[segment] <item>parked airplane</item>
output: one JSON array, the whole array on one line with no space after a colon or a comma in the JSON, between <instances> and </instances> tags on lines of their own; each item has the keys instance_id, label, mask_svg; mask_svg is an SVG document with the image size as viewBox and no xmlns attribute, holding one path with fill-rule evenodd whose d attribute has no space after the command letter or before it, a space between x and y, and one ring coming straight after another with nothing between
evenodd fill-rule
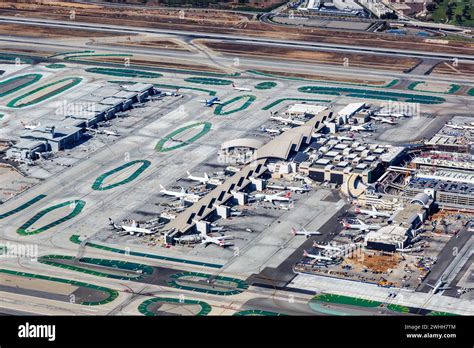
<instances>
[{"instance_id":1,"label":"parked airplane","mask_svg":"<svg viewBox=\"0 0 474 348\"><path fill-rule=\"evenodd\" d=\"M380 111L375 113L376 116L387 117L392 117L399 118L410 117L410 115L403 113L394 113L382 111Z\"/></svg>"},{"instance_id":2,"label":"parked airplane","mask_svg":"<svg viewBox=\"0 0 474 348\"><path fill-rule=\"evenodd\" d=\"M234 244L230 243L225 242L225 239L229 238L233 238L230 236L225 236L215 237L211 237L204 233L201 233L201 235L202 239L201 244L209 245L207 244L215 244L221 247L224 247L233 245Z\"/></svg>"},{"instance_id":3,"label":"parked airplane","mask_svg":"<svg viewBox=\"0 0 474 348\"><path fill-rule=\"evenodd\" d=\"M257 194L253 197L257 200L261 200L272 203L272 205L274 201L283 201L287 202L290 201L291 192L279 192L281 193L273 194Z\"/></svg>"},{"instance_id":4,"label":"parked airplane","mask_svg":"<svg viewBox=\"0 0 474 348\"><path fill-rule=\"evenodd\" d=\"M203 184L204 184L208 183L210 179L207 173L204 173L204 177L193 176L188 170L187 173L187 178L190 180L199 182Z\"/></svg>"},{"instance_id":5,"label":"parked airplane","mask_svg":"<svg viewBox=\"0 0 474 348\"><path fill-rule=\"evenodd\" d=\"M180 199L184 199L185 201L192 202L192 203L197 202L200 198L199 196L195 194L187 193L185 189L183 187L180 192L175 191L167 190L161 185L160 186L161 190L159 191L163 194L168 196L172 196Z\"/></svg>"},{"instance_id":6,"label":"parked airplane","mask_svg":"<svg viewBox=\"0 0 474 348\"><path fill-rule=\"evenodd\" d=\"M392 118L382 117L372 116L371 118L376 121L378 121L382 123L393 124L391 125L399 124Z\"/></svg>"},{"instance_id":7,"label":"parked airplane","mask_svg":"<svg viewBox=\"0 0 474 348\"><path fill-rule=\"evenodd\" d=\"M271 184L267 184L266 187L266 188L274 190L286 190L286 186L276 185Z\"/></svg>"},{"instance_id":8,"label":"parked airplane","mask_svg":"<svg viewBox=\"0 0 474 348\"><path fill-rule=\"evenodd\" d=\"M219 232L223 230L225 228L222 226L212 226L211 224L210 229L210 231L213 232Z\"/></svg>"},{"instance_id":9,"label":"parked airplane","mask_svg":"<svg viewBox=\"0 0 474 348\"><path fill-rule=\"evenodd\" d=\"M232 86L234 90L243 91L251 91L251 89L249 88L236 86L233 82L232 85Z\"/></svg>"},{"instance_id":10,"label":"parked airplane","mask_svg":"<svg viewBox=\"0 0 474 348\"><path fill-rule=\"evenodd\" d=\"M287 189L293 192L301 192L299 193L309 192L311 190L309 186L306 184L302 185L304 186L298 187L292 186L288 186Z\"/></svg>"},{"instance_id":11,"label":"parked airplane","mask_svg":"<svg viewBox=\"0 0 474 348\"><path fill-rule=\"evenodd\" d=\"M381 227L378 225L368 225L360 221L358 222L360 223L353 224L346 222L348 221L343 220L342 223L345 229L357 229L361 231L377 230Z\"/></svg>"},{"instance_id":12,"label":"parked airplane","mask_svg":"<svg viewBox=\"0 0 474 348\"><path fill-rule=\"evenodd\" d=\"M179 88L177 88L175 92L166 92L162 93L163 95L168 96L172 96L176 97L181 95L177 92L179 92Z\"/></svg>"},{"instance_id":13,"label":"parked airplane","mask_svg":"<svg viewBox=\"0 0 474 348\"><path fill-rule=\"evenodd\" d=\"M280 122L286 125L292 124L290 125L295 125L299 126L304 124L306 122L299 120L293 120L293 119L276 116L271 116L270 119Z\"/></svg>"},{"instance_id":14,"label":"parked airplane","mask_svg":"<svg viewBox=\"0 0 474 348\"><path fill-rule=\"evenodd\" d=\"M104 134L114 136L119 136L119 134L117 132L108 130L100 130L92 128L86 128L86 130L92 132L96 134Z\"/></svg>"},{"instance_id":15,"label":"parked airplane","mask_svg":"<svg viewBox=\"0 0 474 348\"><path fill-rule=\"evenodd\" d=\"M371 124L369 123L367 124L360 125L350 126L350 131L353 132L374 132L374 129L373 129Z\"/></svg>"},{"instance_id":16,"label":"parked airplane","mask_svg":"<svg viewBox=\"0 0 474 348\"><path fill-rule=\"evenodd\" d=\"M221 104L221 103L218 97L214 97L209 100L205 99L206 100L199 100L205 104L205 106L210 107L214 105L215 104Z\"/></svg>"},{"instance_id":17,"label":"parked airplane","mask_svg":"<svg viewBox=\"0 0 474 348\"><path fill-rule=\"evenodd\" d=\"M309 238L313 235L321 235L322 233L318 231L308 231L304 228L300 229L302 230L297 230L294 228L292 228L291 231L294 236L299 235L303 235L307 238Z\"/></svg>"},{"instance_id":18,"label":"parked airplane","mask_svg":"<svg viewBox=\"0 0 474 348\"><path fill-rule=\"evenodd\" d=\"M34 124L25 124L22 120L21 123L24 129L33 130L37 128L42 124L39 121L36 125Z\"/></svg>"},{"instance_id":19,"label":"parked airplane","mask_svg":"<svg viewBox=\"0 0 474 348\"><path fill-rule=\"evenodd\" d=\"M137 227L137 224L135 220L132 221L132 225L130 226L122 225L118 225L110 218L109 217L109 222L111 226L115 229L124 231L131 235L136 235L140 236L141 235L145 235L154 234L155 232L148 229L144 228Z\"/></svg>"},{"instance_id":20,"label":"parked airplane","mask_svg":"<svg viewBox=\"0 0 474 348\"><path fill-rule=\"evenodd\" d=\"M444 286L447 282L447 281L443 276L435 285L427 284L427 285L433 289L430 293L435 294L439 292L440 291L448 290L452 288L445 286Z\"/></svg>"},{"instance_id":21,"label":"parked airplane","mask_svg":"<svg viewBox=\"0 0 474 348\"><path fill-rule=\"evenodd\" d=\"M306 257L318 260L327 261L332 261L332 258L324 256L320 254L316 255L317 254L309 254L305 249L303 252L303 256Z\"/></svg>"},{"instance_id":22,"label":"parked airplane","mask_svg":"<svg viewBox=\"0 0 474 348\"><path fill-rule=\"evenodd\" d=\"M343 250L339 247L332 246L328 244L329 245L324 245L313 242L313 247L326 250L336 251L340 251Z\"/></svg>"},{"instance_id":23,"label":"parked airplane","mask_svg":"<svg viewBox=\"0 0 474 348\"><path fill-rule=\"evenodd\" d=\"M380 212L373 206L372 205L372 210L362 209L360 207L356 207L355 209L355 213L360 214L364 214L374 218L379 217L385 217L390 218L391 216L391 214L390 213Z\"/></svg>"},{"instance_id":24,"label":"parked airplane","mask_svg":"<svg viewBox=\"0 0 474 348\"><path fill-rule=\"evenodd\" d=\"M278 135L282 133L283 132L279 129L275 129L267 128L263 126L262 126L260 130L263 132L270 133L268 134L274 135Z\"/></svg>"}]
</instances>

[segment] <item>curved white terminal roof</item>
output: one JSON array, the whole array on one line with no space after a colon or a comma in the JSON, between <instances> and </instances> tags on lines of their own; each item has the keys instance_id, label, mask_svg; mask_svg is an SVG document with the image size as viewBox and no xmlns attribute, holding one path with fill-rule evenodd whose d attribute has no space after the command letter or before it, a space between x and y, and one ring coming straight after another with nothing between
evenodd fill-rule
<instances>
[{"instance_id":1,"label":"curved white terminal roof","mask_svg":"<svg viewBox=\"0 0 474 348\"><path fill-rule=\"evenodd\" d=\"M425 206L428 205L430 198L426 193L422 192L420 192L413 198L411 202L412 204L417 203L423 205L421 206Z\"/></svg>"},{"instance_id":2,"label":"curved white terminal roof","mask_svg":"<svg viewBox=\"0 0 474 348\"><path fill-rule=\"evenodd\" d=\"M221 145L221 149L227 149L239 147L245 147L253 149L257 149L263 146L264 142L261 141L256 139L248 138L239 138L237 139L231 140L226 142Z\"/></svg>"}]
</instances>

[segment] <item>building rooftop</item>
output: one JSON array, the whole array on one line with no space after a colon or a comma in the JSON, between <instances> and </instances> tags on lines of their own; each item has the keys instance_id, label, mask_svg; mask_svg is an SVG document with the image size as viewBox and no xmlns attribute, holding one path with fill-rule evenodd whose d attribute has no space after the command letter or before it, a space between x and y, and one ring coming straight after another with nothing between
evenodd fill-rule
<instances>
[{"instance_id":1,"label":"building rooftop","mask_svg":"<svg viewBox=\"0 0 474 348\"><path fill-rule=\"evenodd\" d=\"M404 227L400 226L388 225L389 226L384 226L377 230L368 232L365 238L365 241L369 241L381 243L392 243L396 244L405 242L407 238L408 229Z\"/></svg>"},{"instance_id":2,"label":"building rooftop","mask_svg":"<svg viewBox=\"0 0 474 348\"><path fill-rule=\"evenodd\" d=\"M323 111L327 109L327 107L325 106L320 105L302 104L295 104L288 108L287 114L288 113L293 114L305 114L316 115Z\"/></svg>"},{"instance_id":3,"label":"building rooftop","mask_svg":"<svg viewBox=\"0 0 474 348\"><path fill-rule=\"evenodd\" d=\"M141 93L147 90L154 88L153 84L141 83L134 83L136 84L125 85L121 85L121 87L123 90Z\"/></svg>"},{"instance_id":4,"label":"building rooftop","mask_svg":"<svg viewBox=\"0 0 474 348\"><path fill-rule=\"evenodd\" d=\"M437 191L449 192L457 194L467 194L474 195L474 184L468 183L449 182L445 180L440 180L435 178L431 178L419 177L419 173L415 178L412 178L410 182L407 186L408 189L423 190L429 189Z\"/></svg>"},{"instance_id":5,"label":"building rooftop","mask_svg":"<svg viewBox=\"0 0 474 348\"><path fill-rule=\"evenodd\" d=\"M355 113L361 109L365 107L365 103L361 102L362 103L353 103L349 104L342 109L338 112L338 116L347 116L347 117L351 116Z\"/></svg>"}]
</instances>

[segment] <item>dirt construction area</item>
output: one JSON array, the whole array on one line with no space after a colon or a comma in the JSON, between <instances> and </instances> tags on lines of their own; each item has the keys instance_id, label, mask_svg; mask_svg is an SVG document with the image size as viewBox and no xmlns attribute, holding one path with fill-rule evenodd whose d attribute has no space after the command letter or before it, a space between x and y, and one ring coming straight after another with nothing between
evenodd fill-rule
<instances>
[{"instance_id":1,"label":"dirt construction area","mask_svg":"<svg viewBox=\"0 0 474 348\"><path fill-rule=\"evenodd\" d=\"M345 64L352 66L372 68L379 68L391 70L402 71L412 67L419 62L419 59L411 58L390 57L366 54L368 55L345 53L341 54L327 51L327 52L291 48L275 47L238 43L238 44L224 42L199 40L200 43L217 52L228 54L248 56L271 57L278 59L286 59L291 60L306 61L314 63L330 64L335 65L339 61L342 67Z\"/></svg>"},{"instance_id":2,"label":"dirt construction area","mask_svg":"<svg viewBox=\"0 0 474 348\"><path fill-rule=\"evenodd\" d=\"M36 183L37 183L37 180L31 178L27 178L22 175L17 171L11 167L6 165L0 164L0 203L5 201L10 198L27 189Z\"/></svg>"},{"instance_id":3,"label":"dirt construction area","mask_svg":"<svg viewBox=\"0 0 474 348\"><path fill-rule=\"evenodd\" d=\"M435 68L432 73L434 75L439 75L437 74L443 75L447 74L448 75L466 75L471 77L474 76L474 64L464 63L452 64L454 63L444 63L435 67Z\"/></svg>"}]
</instances>

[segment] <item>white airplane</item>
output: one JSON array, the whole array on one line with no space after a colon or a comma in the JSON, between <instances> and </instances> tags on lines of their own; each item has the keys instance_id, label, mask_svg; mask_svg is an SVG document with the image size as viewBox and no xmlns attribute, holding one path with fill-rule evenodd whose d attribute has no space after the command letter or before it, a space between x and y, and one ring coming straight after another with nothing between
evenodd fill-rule
<instances>
[{"instance_id":1,"label":"white airplane","mask_svg":"<svg viewBox=\"0 0 474 348\"><path fill-rule=\"evenodd\" d=\"M394 113L382 111L380 111L375 113L376 116L387 117L392 117L399 118L410 117L410 115L403 113Z\"/></svg>"},{"instance_id":2,"label":"white airplane","mask_svg":"<svg viewBox=\"0 0 474 348\"><path fill-rule=\"evenodd\" d=\"M210 231L213 232L219 232L223 230L225 228L222 226L210 226Z\"/></svg>"},{"instance_id":3,"label":"white airplane","mask_svg":"<svg viewBox=\"0 0 474 348\"><path fill-rule=\"evenodd\" d=\"M172 196L180 199L184 199L185 201L192 202L192 203L197 202L200 198L200 196L193 194L187 193L185 189L183 187L180 192L175 191L167 190L161 185L160 186L161 189L160 192L161 193L168 196Z\"/></svg>"},{"instance_id":4,"label":"white airplane","mask_svg":"<svg viewBox=\"0 0 474 348\"><path fill-rule=\"evenodd\" d=\"M304 185L300 187L292 186L288 186L287 189L293 192L301 192L299 193L309 192L311 190L307 184L304 184Z\"/></svg>"},{"instance_id":5,"label":"white airplane","mask_svg":"<svg viewBox=\"0 0 474 348\"><path fill-rule=\"evenodd\" d=\"M439 280L435 285L427 284L429 286L433 289L430 293L435 294L441 291L452 289L450 287L444 286L447 282L448 281L444 278L443 278Z\"/></svg>"},{"instance_id":6,"label":"white airplane","mask_svg":"<svg viewBox=\"0 0 474 348\"><path fill-rule=\"evenodd\" d=\"M277 185L269 184L265 186L267 187L265 188L276 190L286 190L286 186Z\"/></svg>"},{"instance_id":7,"label":"white airplane","mask_svg":"<svg viewBox=\"0 0 474 348\"><path fill-rule=\"evenodd\" d=\"M370 122L369 124L365 124L361 125L350 126L350 131L355 132L374 132L374 130L371 125Z\"/></svg>"},{"instance_id":8,"label":"white airplane","mask_svg":"<svg viewBox=\"0 0 474 348\"><path fill-rule=\"evenodd\" d=\"M380 212L373 206L372 205L372 210L361 209L360 207L356 207L355 209L355 213L358 214L364 214L374 218L379 217L385 217L390 218L391 216L391 214L390 213Z\"/></svg>"},{"instance_id":9,"label":"white airplane","mask_svg":"<svg viewBox=\"0 0 474 348\"><path fill-rule=\"evenodd\" d=\"M327 261L332 261L332 258L324 256L320 254L316 255L317 254L309 254L305 249L303 252L303 256L306 257L318 260Z\"/></svg>"},{"instance_id":10,"label":"white airplane","mask_svg":"<svg viewBox=\"0 0 474 348\"><path fill-rule=\"evenodd\" d=\"M36 125L34 124L25 124L25 123L21 121L21 123L24 129L33 130L37 128L42 124L39 121Z\"/></svg>"},{"instance_id":11,"label":"white airplane","mask_svg":"<svg viewBox=\"0 0 474 348\"><path fill-rule=\"evenodd\" d=\"M278 129L267 128L263 126L262 126L260 130L263 132L270 133L268 134L274 135L278 135L282 133L282 130Z\"/></svg>"},{"instance_id":12,"label":"white airplane","mask_svg":"<svg viewBox=\"0 0 474 348\"><path fill-rule=\"evenodd\" d=\"M230 243L225 242L225 239L229 238L233 238L230 236L225 236L215 237L211 237L204 233L201 233L201 235L202 239L201 244L207 244L205 245L211 244L215 244L221 247L224 247L233 245L234 244Z\"/></svg>"},{"instance_id":13,"label":"white airplane","mask_svg":"<svg viewBox=\"0 0 474 348\"><path fill-rule=\"evenodd\" d=\"M165 96L172 96L176 97L181 95L177 92L179 92L179 88L177 88L175 92L167 92L161 93Z\"/></svg>"},{"instance_id":14,"label":"white airplane","mask_svg":"<svg viewBox=\"0 0 474 348\"><path fill-rule=\"evenodd\" d=\"M217 98L219 97L214 97L209 100L205 99L206 100L201 100L199 101L205 104L205 106L210 107L214 105L215 104L221 104L221 101Z\"/></svg>"},{"instance_id":15,"label":"white airplane","mask_svg":"<svg viewBox=\"0 0 474 348\"><path fill-rule=\"evenodd\" d=\"M251 89L249 88L236 86L233 82L232 85L232 86L234 90L243 91L251 91Z\"/></svg>"},{"instance_id":16,"label":"white airplane","mask_svg":"<svg viewBox=\"0 0 474 348\"><path fill-rule=\"evenodd\" d=\"M188 170L187 173L187 178L190 180L199 182L203 184L204 184L208 183L210 179L207 173L204 173L204 177L193 176Z\"/></svg>"},{"instance_id":17,"label":"white airplane","mask_svg":"<svg viewBox=\"0 0 474 348\"><path fill-rule=\"evenodd\" d=\"M313 242L313 247L326 250L335 251L340 251L343 250L339 247L332 246L328 244L329 245L324 245Z\"/></svg>"},{"instance_id":18,"label":"white airplane","mask_svg":"<svg viewBox=\"0 0 474 348\"><path fill-rule=\"evenodd\" d=\"M368 225L360 221L356 224L351 224L344 220L343 219L342 223L345 229L357 229L361 231L377 230L381 227L378 225Z\"/></svg>"},{"instance_id":19,"label":"white airplane","mask_svg":"<svg viewBox=\"0 0 474 348\"><path fill-rule=\"evenodd\" d=\"M253 197L257 200L261 200L272 203L275 201L282 201L286 202L290 201L291 193L292 192L279 192L281 193L273 194L257 194Z\"/></svg>"},{"instance_id":20,"label":"white airplane","mask_svg":"<svg viewBox=\"0 0 474 348\"><path fill-rule=\"evenodd\" d=\"M105 130L102 131L102 132L107 135L115 136L119 136L120 134L115 131Z\"/></svg>"},{"instance_id":21,"label":"white airplane","mask_svg":"<svg viewBox=\"0 0 474 348\"><path fill-rule=\"evenodd\" d=\"M148 229L144 228L137 227L137 224L135 220L132 220L132 225L130 226L122 225L118 225L110 218L109 217L109 222L111 226L115 229L124 231L131 235L138 235L136 236L154 234L155 232Z\"/></svg>"},{"instance_id":22,"label":"white airplane","mask_svg":"<svg viewBox=\"0 0 474 348\"><path fill-rule=\"evenodd\" d=\"M280 122L286 125L290 125L288 124L300 126L305 124L305 122L300 120L295 120L278 116L271 116L270 119Z\"/></svg>"},{"instance_id":23,"label":"white airplane","mask_svg":"<svg viewBox=\"0 0 474 348\"><path fill-rule=\"evenodd\" d=\"M104 134L114 136L119 136L119 134L117 132L108 130L100 130L92 128L86 128L86 130L92 132L96 134Z\"/></svg>"},{"instance_id":24,"label":"white airplane","mask_svg":"<svg viewBox=\"0 0 474 348\"><path fill-rule=\"evenodd\" d=\"M321 235L322 233L318 231L308 231L304 228L300 229L302 230L297 230L294 228L292 228L291 231L294 237L295 236L299 235L303 235L307 238L309 238L313 235Z\"/></svg>"},{"instance_id":25,"label":"white airplane","mask_svg":"<svg viewBox=\"0 0 474 348\"><path fill-rule=\"evenodd\" d=\"M371 119L378 121L382 123L393 124L391 125L399 124L391 118L383 117L372 116Z\"/></svg>"}]
</instances>

